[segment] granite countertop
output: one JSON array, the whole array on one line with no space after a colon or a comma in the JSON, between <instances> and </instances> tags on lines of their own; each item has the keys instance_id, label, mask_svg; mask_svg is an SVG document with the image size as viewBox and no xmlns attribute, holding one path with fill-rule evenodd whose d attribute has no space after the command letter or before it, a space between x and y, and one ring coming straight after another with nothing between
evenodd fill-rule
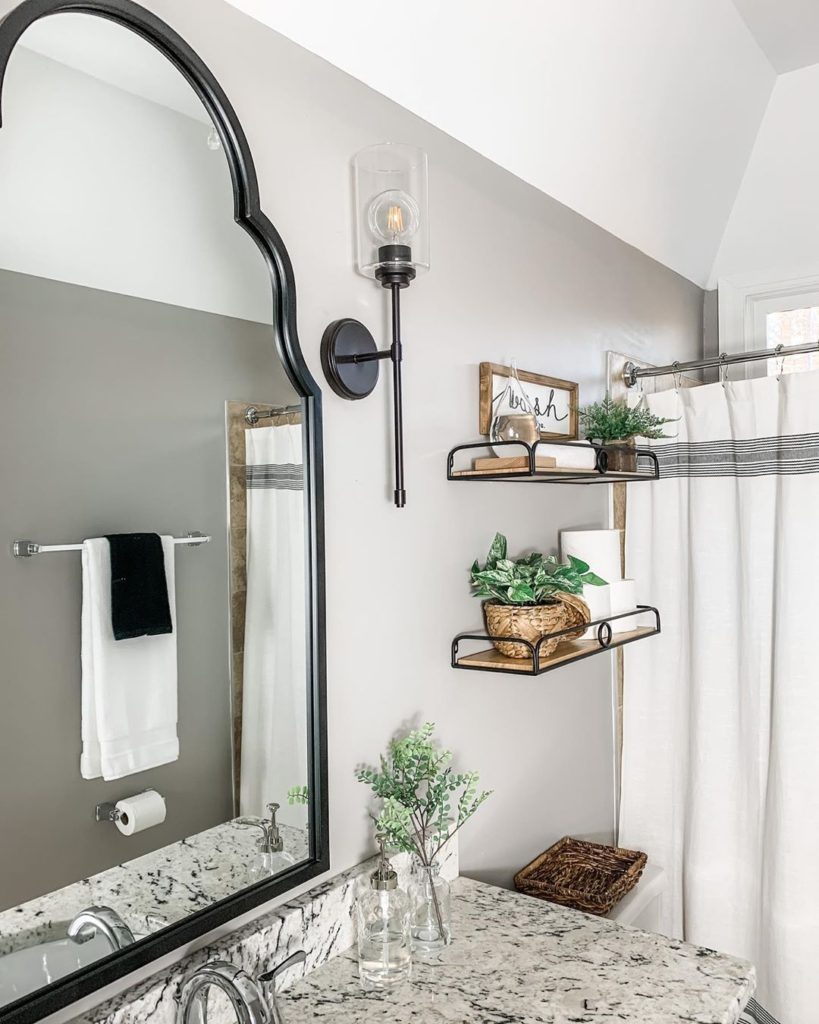
<instances>
[{"instance_id":1,"label":"granite countertop","mask_svg":"<svg viewBox=\"0 0 819 1024\"><path fill-rule=\"evenodd\" d=\"M446 1022L463 1024L734 1024L755 987L755 969L745 961L460 877L453 885L453 941L437 963L414 963L412 980L386 992L364 992L360 987L354 950L349 950L316 970L279 997L286 1024L301 1024L323 1020L346 1024Z\"/></svg>"},{"instance_id":2,"label":"granite countertop","mask_svg":"<svg viewBox=\"0 0 819 1024\"><path fill-rule=\"evenodd\" d=\"M53 938L64 938L68 922L85 907L102 905L114 908L137 936L156 931L234 893L248 884L248 868L257 856L258 830L228 822L129 861L0 913L0 955ZM307 833L303 829L280 825L285 850L280 856L282 870L306 858L308 851Z\"/></svg>"}]
</instances>

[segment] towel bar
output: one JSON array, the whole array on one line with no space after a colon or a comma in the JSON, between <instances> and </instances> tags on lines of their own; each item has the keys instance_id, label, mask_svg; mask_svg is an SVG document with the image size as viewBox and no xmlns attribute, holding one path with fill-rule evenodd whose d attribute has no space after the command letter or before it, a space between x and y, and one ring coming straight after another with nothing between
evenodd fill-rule
<instances>
[{"instance_id":1,"label":"towel bar","mask_svg":"<svg viewBox=\"0 0 819 1024\"><path fill-rule=\"evenodd\" d=\"M82 544L43 545L29 540L17 540L12 543L12 554L17 558L26 558L43 553L82 550ZM174 545L184 545L192 547L209 543L212 537L196 532L192 532L182 537L173 537Z\"/></svg>"}]
</instances>

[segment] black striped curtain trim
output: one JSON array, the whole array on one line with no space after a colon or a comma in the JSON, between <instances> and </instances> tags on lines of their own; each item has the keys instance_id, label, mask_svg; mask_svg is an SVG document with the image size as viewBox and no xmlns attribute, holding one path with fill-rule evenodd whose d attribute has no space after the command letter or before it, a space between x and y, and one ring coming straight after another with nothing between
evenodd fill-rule
<instances>
[{"instance_id":1,"label":"black striped curtain trim","mask_svg":"<svg viewBox=\"0 0 819 1024\"><path fill-rule=\"evenodd\" d=\"M779 1024L779 1022L764 1009L755 999L751 998L746 1006L740 1015L738 1024Z\"/></svg>"},{"instance_id":2,"label":"black striped curtain trim","mask_svg":"<svg viewBox=\"0 0 819 1024\"><path fill-rule=\"evenodd\" d=\"M658 460L660 478L687 477L754 477L770 475L801 475L819 472L819 433L788 436L702 442L676 442L651 448Z\"/></svg>"},{"instance_id":3,"label":"black striped curtain trim","mask_svg":"<svg viewBox=\"0 0 819 1024\"><path fill-rule=\"evenodd\" d=\"M299 491L304 489L303 468L302 464L266 464L246 466L246 488L251 489L271 489Z\"/></svg>"}]
</instances>

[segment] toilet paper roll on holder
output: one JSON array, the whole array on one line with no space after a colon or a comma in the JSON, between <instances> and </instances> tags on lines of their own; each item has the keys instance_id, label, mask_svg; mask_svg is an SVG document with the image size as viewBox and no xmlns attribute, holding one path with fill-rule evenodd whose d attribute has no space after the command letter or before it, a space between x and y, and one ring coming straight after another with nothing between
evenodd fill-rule
<instances>
[{"instance_id":1,"label":"toilet paper roll on holder","mask_svg":"<svg viewBox=\"0 0 819 1024\"><path fill-rule=\"evenodd\" d=\"M123 813L115 802L102 802L95 805L95 821L100 822L109 822L115 824L123 819ZM140 792L151 792L147 789Z\"/></svg>"}]
</instances>

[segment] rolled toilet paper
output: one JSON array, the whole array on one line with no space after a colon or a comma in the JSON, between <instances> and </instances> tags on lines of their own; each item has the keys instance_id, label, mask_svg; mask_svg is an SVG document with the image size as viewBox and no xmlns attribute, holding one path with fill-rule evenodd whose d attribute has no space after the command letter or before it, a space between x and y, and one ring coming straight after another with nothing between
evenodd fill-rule
<instances>
[{"instance_id":1,"label":"rolled toilet paper","mask_svg":"<svg viewBox=\"0 0 819 1024\"><path fill-rule=\"evenodd\" d=\"M562 559L565 563L571 555L587 563L592 571L608 583L621 580L621 530L565 530L560 532L560 543Z\"/></svg>"},{"instance_id":2,"label":"rolled toilet paper","mask_svg":"<svg viewBox=\"0 0 819 1024\"><path fill-rule=\"evenodd\" d=\"M591 621L607 618L611 613L611 585L595 586L586 584L583 590L583 599L588 606L591 614ZM581 639L589 640L597 638L598 626L588 628Z\"/></svg>"},{"instance_id":3,"label":"rolled toilet paper","mask_svg":"<svg viewBox=\"0 0 819 1024\"><path fill-rule=\"evenodd\" d=\"M615 615L631 611L637 607L637 585L634 579L615 580L611 585L611 614ZM639 624L639 616L634 616L617 620L611 623L613 633L621 633L635 629Z\"/></svg>"},{"instance_id":4,"label":"rolled toilet paper","mask_svg":"<svg viewBox=\"0 0 819 1024\"><path fill-rule=\"evenodd\" d=\"M124 836L129 836L164 822L166 815L166 806L164 798L155 791L150 790L116 802L115 806L119 814L115 822L117 828Z\"/></svg>"}]
</instances>

